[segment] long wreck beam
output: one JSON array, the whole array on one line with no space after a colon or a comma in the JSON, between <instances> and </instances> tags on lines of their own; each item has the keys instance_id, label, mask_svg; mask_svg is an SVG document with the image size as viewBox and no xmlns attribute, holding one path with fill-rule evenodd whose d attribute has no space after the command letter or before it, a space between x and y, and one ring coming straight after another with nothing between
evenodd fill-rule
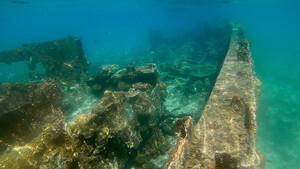
<instances>
[{"instance_id":1,"label":"long wreck beam","mask_svg":"<svg viewBox=\"0 0 300 169\"><path fill-rule=\"evenodd\" d=\"M253 68L253 63L249 49L250 43L246 38L242 28L237 25L233 25L230 46L222 67L210 96L197 124L193 126L191 117L186 117L181 119L176 130L179 138L174 149L170 153L169 158L164 168L166 169L187 168L194 168L209 169L213 168L222 169L264 169L264 157L256 149L256 131L257 127L256 120L256 104L261 83L256 77Z\"/></svg>"}]
</instances>

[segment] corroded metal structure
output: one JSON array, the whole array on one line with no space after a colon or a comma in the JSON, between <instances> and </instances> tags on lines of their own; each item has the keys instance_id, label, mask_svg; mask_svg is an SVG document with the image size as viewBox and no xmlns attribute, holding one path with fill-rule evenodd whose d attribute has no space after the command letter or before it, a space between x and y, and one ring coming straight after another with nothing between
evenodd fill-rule
<instances>
[{"instance_id":1,"label":"corroded metal structure","mask_svg":"<svg viewBox=\"0 0 300 169\"><path fill-rule=\"evenodd\" d=\"M229 49L221 70L217 78L215 85L213 89L198 123L194 127L190 118L186 118L181 124L180 130L177 134L179 137L175 147L171 152L167 163L164 168L167 169L195 168L208 169L212 168L223 169L264 169L264 157L256 150L256 106L257 98L259 94L260 82L256 77L253 68L253 63L249 48L250 43L247 40L242 30L239 26L233 26L232 35Z\"/></svg>"},{"instance_id":2,"label":"corroded metal structure","mask_svg":"<svg viewBox=\"0 0 300 169\"><path fill-rule=\"evenodd\" d=\"M20 61L26 61L29 71L29 79L36 79L40 78L36 66L39 63L41 63L45 69L45 76L53 79L54 78L61 80L79 80L81 76L85 74L88 68L88 64L86 60L82 46L81 39L77 38L69 37L63 39L52 41L40 43L25 45L12 50L4 51L0 52L0 62L4 63L9 64Z\"/></svg>"}]
</instances>

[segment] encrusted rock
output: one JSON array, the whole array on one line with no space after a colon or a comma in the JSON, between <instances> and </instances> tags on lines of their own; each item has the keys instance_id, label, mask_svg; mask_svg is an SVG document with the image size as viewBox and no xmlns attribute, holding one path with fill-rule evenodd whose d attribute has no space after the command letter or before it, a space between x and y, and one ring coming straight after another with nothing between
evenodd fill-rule
<instances>
[{"instance_id":1,"label":"encrusted rock","mask_svg":"<svg viewBox=\"0 0 300 169\"><path fill-rule=\"evenodd\" d=\"M62 100L59 86L54 81L47 81L43 83L24 84L20 83L13 84L9 83L1 84L0 87L0 106L2 111L0 113L0 161L1 167L20 169L45 167L48 168L67 167L66 163L70 160L69 151L71 151L65 148L69 145L67 133L64 128L65 122L62 110Z\"/></svg>"},{"instance_id":2,"label":"encrusted rock","mask_svg":"<svg viewBox=\"0 0 300 169\"><path fill-rule=\"evenodd\" d=\"M161 155L163 155L167 152L168 152L171 147L170 139L169 136L164 136L161 131L157 130L153 135L147 142L145 147L141 150L139 150L136 158L135 158L137 162L142 163L140 164L145 164Z\"/></svg>"},{"instance_id":3,"label":"encrusted rock","mask_svg":"<svg viewBox=\"0 0 300 169\"><path fill-rule=\"evenodd\" d=\"M126 165L126 161L138 150L141 143L145 142L148 146L147 139L153 139L148 143L157 142L160 137L154 135L151 137L152 133L158 131L157 126L159 126L160 120L167 113L163 103L167 93L165 84L158 79L158 72L154 64L149 64L146 66L138 67L136 68L132 66L122 70L111 76L113 80L111 86L115 86L116 83L122 82L131 87L122 92L118 86L117 86L116 90L106 90L104 91L101 103L93 107L91 111L87 114L77 116L75 120L68 126L68 130L71 136L72 142L76 143L76 151L80 152L78 155L78 160L80 164L84 160L91 161L92 157L97 158L101 158L112 162L117 158L118 165L122 166ZM162 154L161 149L157 148L152 150L152 158L154 158L155 154ZM164 148L168 148L170 146L164 146ZM145 161L140 163L142 164L147 162ZM168 141L163 144L167 145ZM88 155L91 159L87 158Z\"/></svg>"}]
</instances>

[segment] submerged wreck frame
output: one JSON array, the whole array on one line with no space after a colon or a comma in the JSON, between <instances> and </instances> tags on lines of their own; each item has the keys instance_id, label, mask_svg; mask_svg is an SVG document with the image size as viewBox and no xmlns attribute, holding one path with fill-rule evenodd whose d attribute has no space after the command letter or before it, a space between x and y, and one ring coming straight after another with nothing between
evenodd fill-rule
<instances>
[{"instance_id":1,"label":"submerged wreck frame","mask_svg":"<svg viewBox=\"0 0 300 169\"><path fill-rule=\"evenodd\" d=\"M233 25L231 40L228 52L213 89L200 118L197 124L193 126L191 118L187 118L181 124L181 129L178 134L179 138L169 157L168 161L164 168L166 169L185 168L199 168L207 169L211 168L224 169L264 169L264 156L256 150L256 116L257 100L259 95L261 82L257 79L253 70L253 63L249 48L250 43L246 39L245 35L241 26Z\"/></svg>"},{"instance_id":2,"label":"submerged wreck frame","mask_svg":"<svg viewBox=\"0 0 300 169\"><path fill-rule=\"evenodd\" d=\"M61 80L80 80L80 76L85 74L88 68L88 64L83 51L81 39L72 37L68 37L63 39L41 43L34 44L24 45L15 49L6 51L0 52L0 62L8 64L21 61L26 61L28 67L29 73L29 78L32 80L40 79L41 78L36 66L39 63L41 63L45 69L45 76L49 78Z\"/></svg>"},{"instance_id":3,"label":"submerged wreck frame","mask_svg":"<svg viewBox=\"0 0 300 169\"><path fill-rule=\"evenodd\" d=\"M118 168L118 164L103 160L99 161L95 160L94 156L99 156L102 147L110 137L126 140L126 151L131 152L139 143L142 137L138 131L132 131L139 119L129 120L121 123L124 117L125 102L132 104L133 112L137 112L139 118L148 117L152 123L143 127L152 132L162 140L163 136L159 131L157 120L166 114L163 101L167 94L165 84L159 81L159 74L155 64L150 64L144 67L135 68L133 64L113 75L112 70L108 69L102 72L107 79L114 80L114 87L122 90L114 91L105 90L102 102L95 106L89 115L83 115L71 124L66 122L62 100L62 92L59 85L54 81L47 81L43 83L25 84L0 84L0 123L0 162L0 168L8 168L8 166L30 168L38 166L49 167L76 168L95 168L101 164L113 168ZM255 75L248 41L241 26L232 24L232 33L228 51L217 79L203 111L198 122L193 126L193 119L189 116L177 119L174 126L174 132L178 137L174 148L170 151L168 159L163 169L183 169L187 168L202 169L264 169L264 156L256 150L256 105L260 90L260 82ZM37 62L44 66L46 77L60 81L80 81L82 76L85 76L89 65L85 58L80 39L69 37L61 40L29 45L0 53L0 61L8 64L19 61L26 61L29 69L29 78L34 79L40 78L36 69ZM98 149L89 144L92 140L97 143ZM105 118L107 124L96 125ZM20 92L26 93L16 99L11 95L19 96ZM150 76L155 77L155 81L149 82ZM140 153L140 158L149 155ZM153 103L160 106L153 109ZM129 136L135 135L135 141ZM168 147L161 142L161 147ZM92 85L99 88L104 86ZM116 113L119 121L115 120ZM11 136L6 134L12 132ZM156 140L152 140L154 145ZM143 161L148 159L139 159Z\"/></svg>"}]
</instances>

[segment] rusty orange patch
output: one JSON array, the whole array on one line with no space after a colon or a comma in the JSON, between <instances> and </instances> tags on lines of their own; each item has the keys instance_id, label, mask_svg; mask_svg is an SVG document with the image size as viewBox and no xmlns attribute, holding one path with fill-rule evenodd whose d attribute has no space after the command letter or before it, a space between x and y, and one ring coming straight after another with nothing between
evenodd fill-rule
<instances>
[{"instance_id":1,"label":"rusty orange patch","mask_svg":"<svg viewBox=\"0 0 300 169\"><path fill-rule=\"evenodd\" d=\"M215 163L211 163L210 165L209 163L209 167L215 168L216 167Z\"/></svg>"}]
</instances>

